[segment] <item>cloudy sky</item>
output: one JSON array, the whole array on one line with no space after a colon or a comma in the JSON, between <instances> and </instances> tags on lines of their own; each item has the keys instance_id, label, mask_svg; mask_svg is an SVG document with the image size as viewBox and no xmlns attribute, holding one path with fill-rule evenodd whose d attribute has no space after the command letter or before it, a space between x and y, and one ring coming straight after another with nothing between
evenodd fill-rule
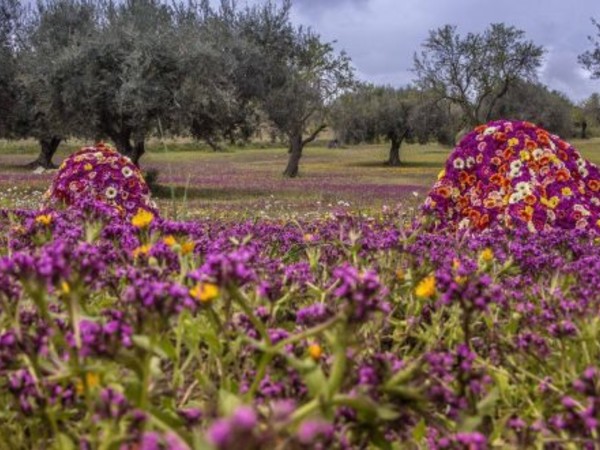
<instances>
[{"instance_id":1,"label":"cloudy sky","mask_svg":"<svg viewBox=\"0 0 600 450\"><path fill-rule=\"evenodd\" d=\"M410 70L414 53L428 36L428 31L448 23L458 26L459 33L480 32L493 22L503 22L525 31L527 37L547 49L545 61L540 73L540 80L552 88L562 91L574 100L580 100L595 92L600 92L600 80L591 80L586 72L577 64L577 55L592 47L587 37L596 31L589 18L594 17L600 21L600 0L349 0L294 0L293 19L296 23L309 26L329 42L335 40L338 49L343 49L350 55L361 79L377 83L399 85L408 83L414 78ZM253 4L262 0L246 0Z\"/></svg>"}]
</instances>

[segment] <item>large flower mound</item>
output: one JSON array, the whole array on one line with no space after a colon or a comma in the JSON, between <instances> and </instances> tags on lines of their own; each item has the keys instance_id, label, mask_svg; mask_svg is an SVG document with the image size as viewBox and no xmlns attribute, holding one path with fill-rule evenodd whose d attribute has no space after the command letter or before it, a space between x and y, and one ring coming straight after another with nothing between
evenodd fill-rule
<instances>
[{"instance_id":1,"label":"large flower mound","mask_svg":"<svg viewBox=\"0 0 600 450\"><path fill-rule=\"evenodd\" d=\"M74 153L64 160L59 169L58 173L46 194L48 206L53 207L62 205L77 207L83 204L96 204L100 203L112 209L121 217L129 218L135 214L141 209L157 213L156 206L150 198L149 189L140 171L129 159L105 144L98 144L94 146L85 147Z\"/></svg>"},{"instance_id":2,"label":"large flower mound","mask_svg":"<svg viewBox=\"0 0 600 450\"><path fill-rule=\"evenodd\" d=\"M434 230L453 231L464 228L477 231L497 227L535 232L557 229L577 229L600 232L600 171L595 165L585 160L575 148L555 135L529 122L498 120L478 127L464 137L453 151L424 204L423 212L434 220L428 223Z\"/></svg>"}]
</instances>

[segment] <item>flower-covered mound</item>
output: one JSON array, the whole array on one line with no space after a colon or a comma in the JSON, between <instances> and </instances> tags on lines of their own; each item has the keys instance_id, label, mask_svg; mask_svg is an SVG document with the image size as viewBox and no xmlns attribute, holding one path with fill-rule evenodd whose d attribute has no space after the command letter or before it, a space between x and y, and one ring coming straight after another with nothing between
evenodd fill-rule
<instances>
[{"instance_id":1,"label":"flower-covered mound","mask_svg":"<svg viewBox=\"0 0 600 450\"><path fill-rule=\"evenodd\" d=\"M154 202L150 198L149 189L140 171L129 159L107 145L101 143L94 146L85 147L74 153L63 161L55 178L45 196L48 207L59 207L65 205L69 207L80 207L84 204L96 204L101 203L104 208L114 209L117 214L126 218L130 217L141 209L157 213Z\"/></svg>"},{"instance_id":2,"label":"flower-covered mound","mask_svg":"<svg viewBox=\"0 0 600 450\"><path fill-rule=\"evenodd\" d=\"M497 228L489 233L406 233L401 213L386 212L379 217L364 217L338 212L327 217L287 222L268 220L174 222L142 211L125 221L111 209L93 206L46 212L0 210L0 448L163 449L185 450L422 448L479 450L487 448L596 449L600 431L600 252L596 236L577 230L532 233Z\"/></svg>"},{"instance_id":3,"label":"flower-covered mound","mask_svg":"<svg viewBox=\"0 0 600 450\"><path fill-rule=\"evenodd\" d=\"M534 232L556 229L578 229L600 231L600 172L595 165L585 160L576 149L558 137L528 122L499 120L480 126L464 137L451 154L443 170L425 202L423 212L434 219L431 225L434 229L451 231L461 228L480 230L499 226L511 229L524 229Z\"/></svg>"}]
</instances>

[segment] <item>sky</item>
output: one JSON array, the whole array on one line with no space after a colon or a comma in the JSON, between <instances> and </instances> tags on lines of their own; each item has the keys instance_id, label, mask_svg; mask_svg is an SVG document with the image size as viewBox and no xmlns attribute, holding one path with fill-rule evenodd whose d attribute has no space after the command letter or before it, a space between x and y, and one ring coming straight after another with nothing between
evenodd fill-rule
<instances>
[{"instance_id":1,"label":"sky","mask_svg":"<svg viewBox=\"0 0 600 450\"><path fill-rule=\"evenodd\" d=\"M346 51L353 61L359 79L377 84L404 85L410 83L415 77L411 71L413 56L432 30L447 24L456 25L461 35L471 32L481 32L491 23L503 22L525 31L527 38L544 47L547 51L539 75L541 82L568 95L573 101L579 101L600 90L600 80L592 80L577 62L577 55L593 47L587 36L596 36L596 30L591 21L591 16L600 21L600 0L355 0L293 0L292 20L299 25L309 26L327 41L336 41L335 48ZM249 3L261 3L262 0L245 0Z\"/></svg>"}]
</instances>

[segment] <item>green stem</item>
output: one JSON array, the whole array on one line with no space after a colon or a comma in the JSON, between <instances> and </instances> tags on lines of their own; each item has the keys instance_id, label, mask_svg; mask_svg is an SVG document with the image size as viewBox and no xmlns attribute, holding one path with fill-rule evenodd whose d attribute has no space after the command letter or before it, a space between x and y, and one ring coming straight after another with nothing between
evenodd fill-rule
<instances>
[{"instance_id":1,"label":"green stem","mask_svg":"<svg viewBox=\"0 0 600 450\"><path fill-rule=\"evenodd\" d=\"M239 289L235 286L229 285L228 290L232 296L233 300L235 300L247 316L253 325L267 344L270 346L272 345L267 329L263 323L257 318L252 310L248 304L247 299Z\"/></svg>"},{"instance_id":2,"label":"green stem","mask_svg":"<svg viewBox=\"0 0 600 450\"><path fill-rule=\"evenodd\" d=\"M296 343L296 342L307 339L315 335L322 333L342 320L342 317L337 316L329 320L313 327L302 332L291 336L277 343L273 348L273 352L278 352L282 350L285 346Z\"/></svg>"},{"instance_id":3,"label":"green stem","mask_svg":"<svg viewBox=\"0 0 600 450\"><path fill-rule=\"evenodd\" d=\"M340 388L344 378L346 370L347 357L346 350L347 347L346 324L344 323L339 331L336 335L334 347L334 360L328 382L328 387L327 392L328 400L331 400Z\"/></svg>"},{"instance_id":4,"label":"green stem","mask_svg":"<svg viewBox=\"0 0 600 450\"><path fill-rule=\"evenodd\" d=\"M255 375L254 380L249 390L246 395L247 400L252 400L254 396L259 387L260 383L265 376L266 370L274 355L271 353L263 353L260 360L257 371Z\"/></svg>"}]
</instances>

